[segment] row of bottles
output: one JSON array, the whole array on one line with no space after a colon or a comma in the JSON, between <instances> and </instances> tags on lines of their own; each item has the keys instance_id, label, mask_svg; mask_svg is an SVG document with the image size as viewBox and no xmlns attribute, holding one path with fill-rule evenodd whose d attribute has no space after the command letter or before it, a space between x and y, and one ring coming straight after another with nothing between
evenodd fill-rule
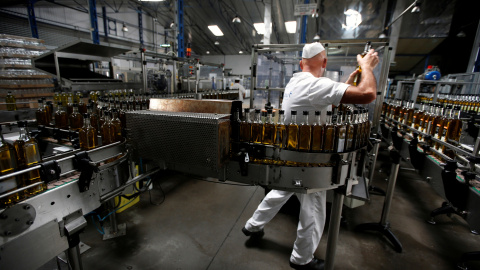
<instances>
[{"instance_id":1,"label":"row of bottles","mask_svg":"<svg viewBox=\"0 0 480 270\"><path fill-rule=\"evenodd\" d=\"M346 113L339 112L334 119L332 111L327 111L327 119L326 124L322 124L320 120L320 112L315 110L314 123L309 125L309 111L303 111L303 117L299 123L297 123L297 111L291 110L291 120L289 124L285 124L285 117L283 109L279 111L279 119L276 124L273 120L272 110L267 110L267 117L265 122L261 121L260 110L256 108L254 120L250 120L250 109L245 109L245 119L241 122L238 111L236 114L236 120L233 125L238 125L238 128L233 127L233 140L237 141L269 145L273 145L283 149L294 151L309 152L325 152L329 153L340 152L347 152L357 149L366 145L368 141L371 123L368 120L368 114L366 110L362 110L346 111Z\"/></svg>"},{"instance_id":2,"label":"row of bottles","mask_svg":"<svg viewBox=\"0 0 480 270\"><path fill-rule=\"evenodd\" d=\"M462 111L466 112L475 111L477 114L480 113L480 97L477 95L457 95L439 94L437 100L438 103L445 105L460 106ZM422 94L424 95L419 95L417 99L417 103L423 102L424 103L432 103L434 94Z\"/></svg>"},{"instance_id":3,"label":"row of bottles","mask_svg":"<svg viewBox=\"0 0 480 270\"><path fill-rule=\"evenodd\" d=\"M23 170L37 165L41 160L40 153L37 141L29 135L26 121L18 121L19 133L19 138L14 141L13 145L6 142L3 137L0 125L0 175L6 175L19 170ZM26 173L11 177L0 181L0 195L3 194L12 192L17 189L41 182L39 169L35 169ZM13 204L19 201L41 192L46 189L45 183L40 184L24 190L20 192L13 193L6 197L0 199L0 208Z\"/></svg>"},{"instance_id":4,"label":"row of bottles","mask_svg":"<svg viewBox=\"0 0 480 270\"><path fill-rule=\"evenodd\" d=\"M414 103L410 101L404 106L399 105L398 100L391 103L383 103L383 113L386 117L399 121L399 125L402 124L406 125L421 132L419 135L419 140L425 140L423 134L429 135L432 137L454 145L458 145L462 129L462 121L460 120L461 106L457 105L455 106L430 103L420 103L420 109L416 110L413 108ZM442 151L446 155L452 158L455 156L454 152L447 147L429 140L428 142L430 146Z\"/></svg>"}]
</instances>

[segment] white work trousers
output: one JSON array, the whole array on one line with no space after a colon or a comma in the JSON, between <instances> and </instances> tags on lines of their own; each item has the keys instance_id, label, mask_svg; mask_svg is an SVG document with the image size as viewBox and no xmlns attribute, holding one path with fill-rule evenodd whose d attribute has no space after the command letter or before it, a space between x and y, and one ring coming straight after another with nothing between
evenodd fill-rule
<instances>
[{"instance_id":1,"label":"white work trousers","mask_svg":"<svg viewBox=\"0 0 480 270\"><path fill-rule=\"evenodd\" d=\"M326 217L326 190L309 194L296 194L301 204L300 211L299 221L297 229L297 236L291 256L290 261L296 264L303 265L308 263L313 259L313 255L319 244L324 228ZM271 190L262 201L253 215L246 223L245 228L249 231L254 232L262 230L265 225L276 215L281 208L294 193L290 192L275 190Z\"/></svg>"}]
</instances>

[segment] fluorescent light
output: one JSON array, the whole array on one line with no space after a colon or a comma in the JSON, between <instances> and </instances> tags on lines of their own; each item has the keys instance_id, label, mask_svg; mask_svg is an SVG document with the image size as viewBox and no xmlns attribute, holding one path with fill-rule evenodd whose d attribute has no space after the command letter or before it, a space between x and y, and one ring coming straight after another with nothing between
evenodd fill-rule
<instances>
[{"instance_id":1,"label":"fluorescent light","mask_svg":"<svg viewBox=\"0 0 480 270\"><path fill-rule=\"evenodd\" d=\"M208 27L211 32L216 36L221 36L225 35L223 33L217 25L209 25Z\"/></svg>"},{"instance_id":2,"label":"fluorescent light","mask_svg":"<svg viewBox=\"0 0 480 270\"><path fill-rule=\"evenodd\" d=\"M265 24L263 23L254 23L254 26L258 34L263 35L265 34ZM272 27L271 23L270 26L270 32L272 28Z\"/></svg>"},{"instance_id":3,"label":"fluorescent light","mask_svg":"<svg viewBox=\"0 0 480 270\"><path fill-rule=\"evenodd\" d=\"M241 23L241 19L237 16L236 16L232 19L232 23Z\"/></svg>"},{"instance_id":4,"label":"fluorescent light","mask_svg":"<svg viewBox=\"0 0 480 270\"><path fill-rule=\"evenodd\" d=\"M210 54L210 51L206 51L206 54Z\"/></svg>"},{"instance_id":5,"label":"fluorescent light","mask_svg":"<svg viewBox=\"0 0 480 270\"><path fill-rule=\"evenodd\" d=\"M240 49L239 54L243 54L243 51L241 50Z\"/></svg>"},{"instance_id":6,"label":"fluorescent light","mask_svg":"<svg viewBox=\"0 0 480 270\"><path fill-rule=\"evenodd\" d=\"M164 48L168 48L172 46L169 44L161 44L160 47Z\"/></svg>"},{"instance_id":7,"label":"fluorescent light","mask_svg":"<svg viewBox=\"0 0 480 270\"><path fill-rule=\"evenodd\" d=\"M285 24L286 29L287 33L293 34L291 33L296 33L297 22L295 21L286 21Z\"/></svg>"}]
</instances>

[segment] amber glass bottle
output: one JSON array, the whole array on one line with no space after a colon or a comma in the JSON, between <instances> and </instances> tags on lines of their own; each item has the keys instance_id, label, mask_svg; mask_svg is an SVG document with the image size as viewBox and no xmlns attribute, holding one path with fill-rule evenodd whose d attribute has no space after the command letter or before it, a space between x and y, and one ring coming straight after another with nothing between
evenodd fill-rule
<instances>
[{"instance_id":1,"label":"amber glass bottle","mask_svg":"<svg viewBox=\"0 0 480 270\"><path fill-rule=\"evenodd\" d=\"M6 97L5 96L5 101L7 104L7 110L9 111L13 111L17 110L16 102L16 98L15 97L10 90L9 92L8 90Z\"/></svg>"},{"instance_id":2,"label":"amber glass bottle","mask_svg":"<svg viewBox=\"0 0 480 270\"><path fill-rule=\"evenodd\" d=\"M105 110L104 115L104 122L101 128L102 145L107 145L115 142L115 128L112 124L110 119L110 115L111 113Z\"/></svg>"},{"instance_id":3,"label":"amber glass bottle","mask_svg":"<svg viewBox=\"0 0 480 270\"><path fill-rule=\"evenodd\" d=\"M355 76L353 82L353 86L357 86L360 81L361 71L362 73L361 67L359 66L357 66L357 68L359 71ZM367 54L370 49L371 45L371 43L372 42L368 41L365 46L364 50L361 55L362 58Z\"/></svg>"},{"instance_id":4,"label":"amber glass bottle","mask_svg":"<svg viewBox=\"0 0 480 270\"><path fill-rule=\"evenodd\" d=\"M80 148L83 150L89 150L94 148L98 146L97 131L94 127L92 127L90 123L90 117L92 116L87 113L85 114L84 115L84 124L82 128L79 132L79 136Z\"/></svg>"},{"instance_id":5,"label":"amber glass bottle","mask_svg":"<svg viewBox=\"0 0 480 270\"><path fill-rule=\"evenodd\" d=\"M311 149L311 138L312 128L310 124L309 126L309 112L307 111L303 111L303 121L300 123L299 128L299 132L298 147L299 151L305 152L309 152Z\"/></svg>"},{"instance_id":6,"label":"amber glass bottle","mask_svg":"<svg viewBox=\"0 0 480 270\"><path fill-rule=\"evenodd\" d=\"M345 151L350 151L354 150L354 126L352 120L352 115L351 111L347 111L346 114L346 127L345 146Z\"/></svg>"},{"instance_id":7,"label":"amber glass bottle","mask_svg":"<svg viewBox=\"0 0 480 270\"><path fill-rule=\"evenodd\" d=\"M114 140L115 142L122 141L123 138L122 133L121 121L120 120L118 117L118 113L117 109L112 109L112 115L111 122L114 127Z\"/></svg>"},{"instance_id":8,"label":"amber glass bottle","mask_svg":"<svg viewBox=\"0 0 480 270\"><path fill-rule=\"evenodd\" d=\"M68 119L67 114L65 110L62 102L60 102L62 101L58 102L57 110L55 114L55 126L56 128L68 130Z\"/></svg>"},{"instance_id":9,"label":"amber glass bottle","mask_svg":"<svg viewBox=\"0 0 480 270\"><path fill-rule=\"evenodd\" d=\"M337 121L335 125L336 132L335 143L336 152L344 152L345 148L346 130L346 126L343 120L343 115L340 111L337 115Z\"/></svg>"},{"instance_id":10,"label":"amber glass bottle","mask_svg":"<svg viewBox=\"0 0 480 270\"><path fill-rule=\"evenodd\" d=\"M297 113L294 109L291 112L291 120L287 128L288 135L287 142L287 149L295 151L298 150L298 138L299 128L297 122Z\"/></svg>"},{"instance_id":11,"label":"amber glass bottle","mask_svg":"<svg viewBox=\"0 0 480 270\"><path fill-rule=\"evenodd\" d=\"M411 127L418 130L419 128L420 122L425 112L425 106L423 102L421 102L420 105L420 109L414 113L413 118L413 122Z\"/></svg>"},{"instance_id":12,"label":"amber glass bottle","mask_svg":"<svg viewBox=\"0 0 480 270\"><path fill-rule=\"evenodd\" d=\"M89 115L90 120L90 124L98 133L99 127L99 119L98 115L94 112L93 107L94 103L91 103L87 105L87 112ZM85 123L84 124L85 126Z\"/></svg>"},{"instance_id":13,"label":"amber glass bottle","mask_svg":"<svg viewBox=\"0 0 480 270\"><path fill-rule=\"evenodd\" d=\"M0 124L0 176L6 175L14 172L16 168L16 164L15 151L13 146L5 141L3 135L2 128ZM13 176L6 179L0 181L0 195L11 192L21 186L21 183L18 183L17 178ZM18 192L0 199L0 208L3 208L17 202L23 198L23 193Z\"/></svg>"},{"instance_id":14,"label":"amber glass bottle","mask_svg":"<svg viewBox=\"0 0 480 270\"><path fill-rule=\"evenodd\" d=\"M78 108L78 104L74 103L72 107L74 109L69 117L70 129L72 130L79 131L83 126L83 121L84 123L83 116L79 113Z\"/></svg>"},{"instance_id":15,"label":"amber glass bottle","mask_svg":"<svg viewBox=\"0 0 480 270\"><path fill-rule=\"evenodd\" d=\"M29 167L36 166L41 160L40 154L37 141L32 137L31 138L26 129L27 125L26 121L18 121L19 133L19 137L14 143L14 145L16 152L18 169L21 170L25 169ZM22 178L24 185L28 186L35 183L41 182L40 176L39 169L36 169L24 174L17 176ZM41 192L47 188L43 183L36 186L25 190L25 195L28 196Z\"/></svg>"},{"instance_id":16,"label":"amber glass bottle","mask_svg":"<svg viewBox=\"0 0 480 270\"><path fill-rule=\"evenodd\" d=\"M335 148L335 144L336 130L335 126L332 121L332 113L331 111L327 111L326 125L325 126L324 132L325 136L324 141L324 148L323 146L324 151L329 153L334 152Z\"/></svg>"},{"instance_id":17,"label":"amber glass bottle","mask_svg":"<svg viewBox=\"0 0 480 270\"><path fill-rule=\"evenodd\" d=\"M286 147L286 136L287 138L286 130L285 119L284 110L279 110L279 120L276 126L275 127L275 144L277 147L284 148Z\"/></svg>"},{"instance_id":18,"label":"amber glass bottle","mask_svg":"<svg viewBox=\"0 0 480 270\"><path fill-rule=\"evenodd\" d=\"M320 116L321 115L320 111L315 111L315 119L314 123L312 127L312 136L311 151L314 152L321 152L323 151L324 131L324 127L321 123Z\"/></svg>"},{"instance_id":19,"label":"amber glass bottle","mask_svg":"<svg viewBox=\"0 0 480 270\"><path fill-rule=\"evenodd\" d=\"M261 113L260 109L256 109L255 112L254 122L252 124L252 142L255 143L262 143L262 134L263 128L262 123L260 117L260 113Z\"/></svg>"},{"instance_id":20,"label":"amber glass bottle","mask_svg":"<svg viewBox=\"0 0 480 270\"><path fill-rule=\"evenodd\" d=\"M262 139L262 143L266 145L273 145L275 141L275 125L273 121L272 112L270 108L268 111L267 109L267 117L266 121L263 125Z\"/></svg>"},{"instance_id":21,"label":"amber glass bottle","mask_svg":"<svg viewBox=\"0 0 480 270\"><path fill-rule=\"evenodd\" d=\"M245 110L244 108L244 119L241 123L240 130L240 141L245 142L250 142L251 140L251 123L252 125L250 118L250 109L246 108Z\"/></svg>"},{"instance_id":22,"label":"amber glass bottle","mask_svg":"<svg viewBox=\"0 0 480 270\"><path fill-rule=\"evenodd\" d=\"M39 125L47 125L48 118L46 109L43 103L43 101L42 99L38 99L38 108L35 113L38 126Z\"/></svg>"}]
</instances>

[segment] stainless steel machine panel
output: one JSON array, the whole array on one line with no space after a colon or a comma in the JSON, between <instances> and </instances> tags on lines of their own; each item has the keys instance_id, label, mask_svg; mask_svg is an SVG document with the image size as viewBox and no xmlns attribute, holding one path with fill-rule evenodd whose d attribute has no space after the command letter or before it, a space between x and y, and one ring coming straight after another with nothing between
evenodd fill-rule
<instances>
[{"instance_id":1,"label":"stainless steel machine panel","mask_svg":"<svg viewBox=\"0 0 480 270\"><path fill-rule=\"evenodd\" d=\"M168 163L182 164L186 166L192 165L205 167L217 172L223 166L229 155L230 123L229 118L230 114L217 114L151 111L134 111L127 113L127 127L129 131L129 136L133 144L137 154L143 158L161 162L165 162L168 168Z\"/></svg>"}]
</instances>

